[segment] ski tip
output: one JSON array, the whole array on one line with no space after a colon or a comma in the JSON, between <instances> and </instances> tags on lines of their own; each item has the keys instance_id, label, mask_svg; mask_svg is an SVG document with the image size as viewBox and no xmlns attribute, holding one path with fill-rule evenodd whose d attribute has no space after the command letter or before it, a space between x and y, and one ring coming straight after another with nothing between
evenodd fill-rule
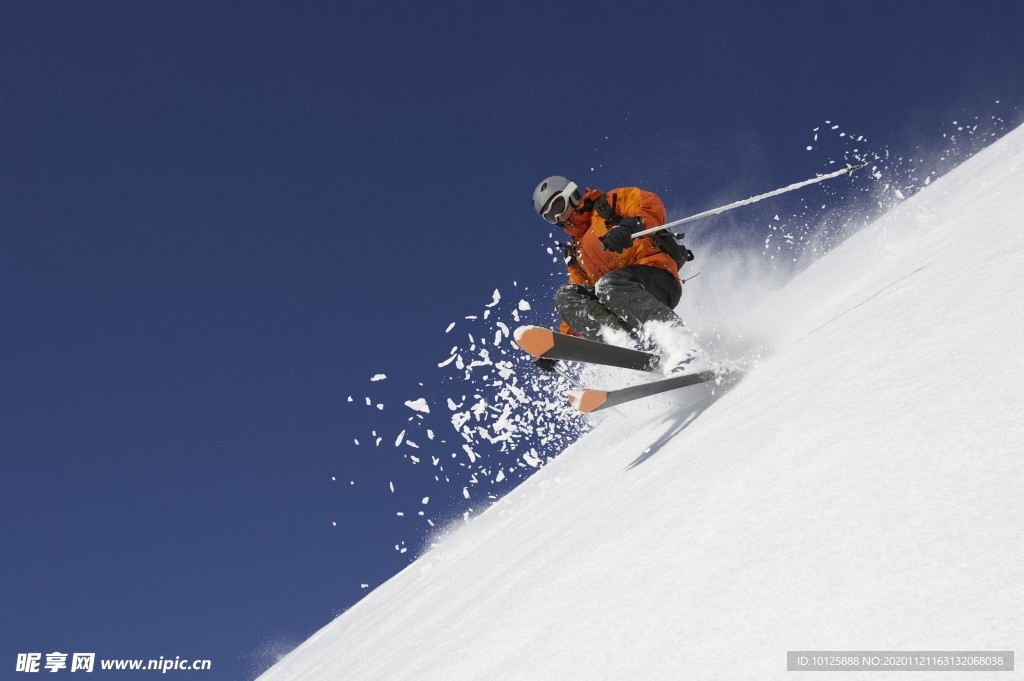
<instances>
[{"instance_id":1,"label":"ski tip","mask_svg":"<svg viewBox=\"0 0 1024 681\"><path fill-rule=\"evenodd\" d=\"M570 392L568 397L571 404L578 410L585 413L593 412L601 408L607 400L608 392L599 390L585 389Z\"/></svg>"},{"instance_id":2,"label":"ski tip","mask_svg":"<svg viewBox=\"0 0 1024 681\"><path fill-rule=\"evenodd\" d=\"M541 357L555 346L554 334L551 330L535 326L521 326L514 331L514 339L518 346L528 353L536 357Z\"/></svg>"}]
</instances>

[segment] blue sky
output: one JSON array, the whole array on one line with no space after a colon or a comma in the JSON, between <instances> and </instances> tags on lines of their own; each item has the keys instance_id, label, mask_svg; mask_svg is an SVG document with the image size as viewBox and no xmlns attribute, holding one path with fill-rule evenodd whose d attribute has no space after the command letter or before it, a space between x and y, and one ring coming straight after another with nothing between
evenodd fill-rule
<instances>
[{"instance_id":1,"label":"blue sky","mask_svg":"<svg viewBox=\"0 0 1024 681\"><path fill-rule=\"evenodd\" d=\"M530 211L531 189L543 176L562 172L598 188L635 184L659 191L675 218L815 175L832 157L811 131L828 119L867 136L870 148L912 157L939 148L954 119L1008 129L1022 119L1024 68L1020 3L790 3L784 6L653 4L347 6L340 3L5 3L0 9L0 430L3 585L0 594L0 665L13 665L17 652L94 651L103 657L210 657L216 678L248 678L342 611L409 562L428 534L422 522L394 515L429 494L433 517L457 516L466 508L460 485L439 485L392 449L366 448L368 428L390 441L412 415L402 401L446 394L436 364L449 353L448 322L482 311L497 287L514 303L517 285L542 291L554 280L545 224ZM386 405L360 410L345 401L348 395ZM734 239L764 239L753 227Z\"/></svg>"}]
</instances>

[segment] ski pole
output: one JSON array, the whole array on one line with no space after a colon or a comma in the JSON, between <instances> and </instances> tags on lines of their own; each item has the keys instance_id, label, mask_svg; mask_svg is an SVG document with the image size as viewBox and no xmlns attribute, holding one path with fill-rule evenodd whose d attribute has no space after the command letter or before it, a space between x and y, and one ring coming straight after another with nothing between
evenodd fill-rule
<instances>
[{"instance_id":1,"label":"ski pole","mask_svg":"<svg viewBox=\"0 0 1024 681\"><path fill-rule=\"evenodd\" d=\"M861 168L866 164L854 166L848 163L845 168L828 174L819 176L733 203L659 226L646 229L631 235L634 239L659 231L669 229L706 217L723 213L732 209L757 202L767 198L786 193L813 184L822 182L845 174L849 176L855 171Z\"/></svg>"}]
</instances>

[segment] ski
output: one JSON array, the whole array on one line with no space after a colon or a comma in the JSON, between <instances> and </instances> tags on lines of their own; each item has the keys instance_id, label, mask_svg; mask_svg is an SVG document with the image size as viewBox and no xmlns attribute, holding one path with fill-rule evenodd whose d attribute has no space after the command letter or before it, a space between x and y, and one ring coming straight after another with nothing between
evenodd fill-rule
<instances>
[{"instance_id":1,"label":"ski","mask_svg":"<svg viewBox=\"0 0 1024 681\"><path fill-rule=\"evenodd\" d=\"M721 380L730 382L739 377L739 373L735 372L724 373L708 370L689 374L683 374L622 389L608 391L593 389L574 390L569 393L570 403L579 411L588 413L617 406L629 402L676 389L703 383Z\"/></svg>"},{"instance_id":2,"label":"ski","mask_svg":"<svg viewBox=\"0 0 1024 681\"><path fill-rule=\"evenodd\" d=\"M556 332L542 327L532 326L523 326L516 329L514 336L516 344L528 353L538 358L574 361L645 371L656 371L659 361L658 355L651 353L616 346Z\"/></svg>"}]
</instances>

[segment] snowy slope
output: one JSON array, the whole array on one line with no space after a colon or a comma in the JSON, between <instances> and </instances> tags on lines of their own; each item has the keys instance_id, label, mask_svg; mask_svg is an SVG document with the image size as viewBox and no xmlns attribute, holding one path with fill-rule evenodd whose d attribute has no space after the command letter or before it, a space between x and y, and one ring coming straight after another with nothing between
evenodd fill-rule
<instances>
[{"instance_id":1,"label":"snowy slope","mask_svg":"<svg viewBox=\"0 0 1024 681\"><path fill-rule=\"evenodd\" d=\"M786 678L786 650L1024 650L1024 473L1024 357L1024 129L1018 129L905 202L800 275L748 320L751 328L772 328L775 352L725 395L698 390L630 408L634 423L611 418L516 490L331 623L261 677L266 680L345 680Z\"/></svg>"}]
</instances>

